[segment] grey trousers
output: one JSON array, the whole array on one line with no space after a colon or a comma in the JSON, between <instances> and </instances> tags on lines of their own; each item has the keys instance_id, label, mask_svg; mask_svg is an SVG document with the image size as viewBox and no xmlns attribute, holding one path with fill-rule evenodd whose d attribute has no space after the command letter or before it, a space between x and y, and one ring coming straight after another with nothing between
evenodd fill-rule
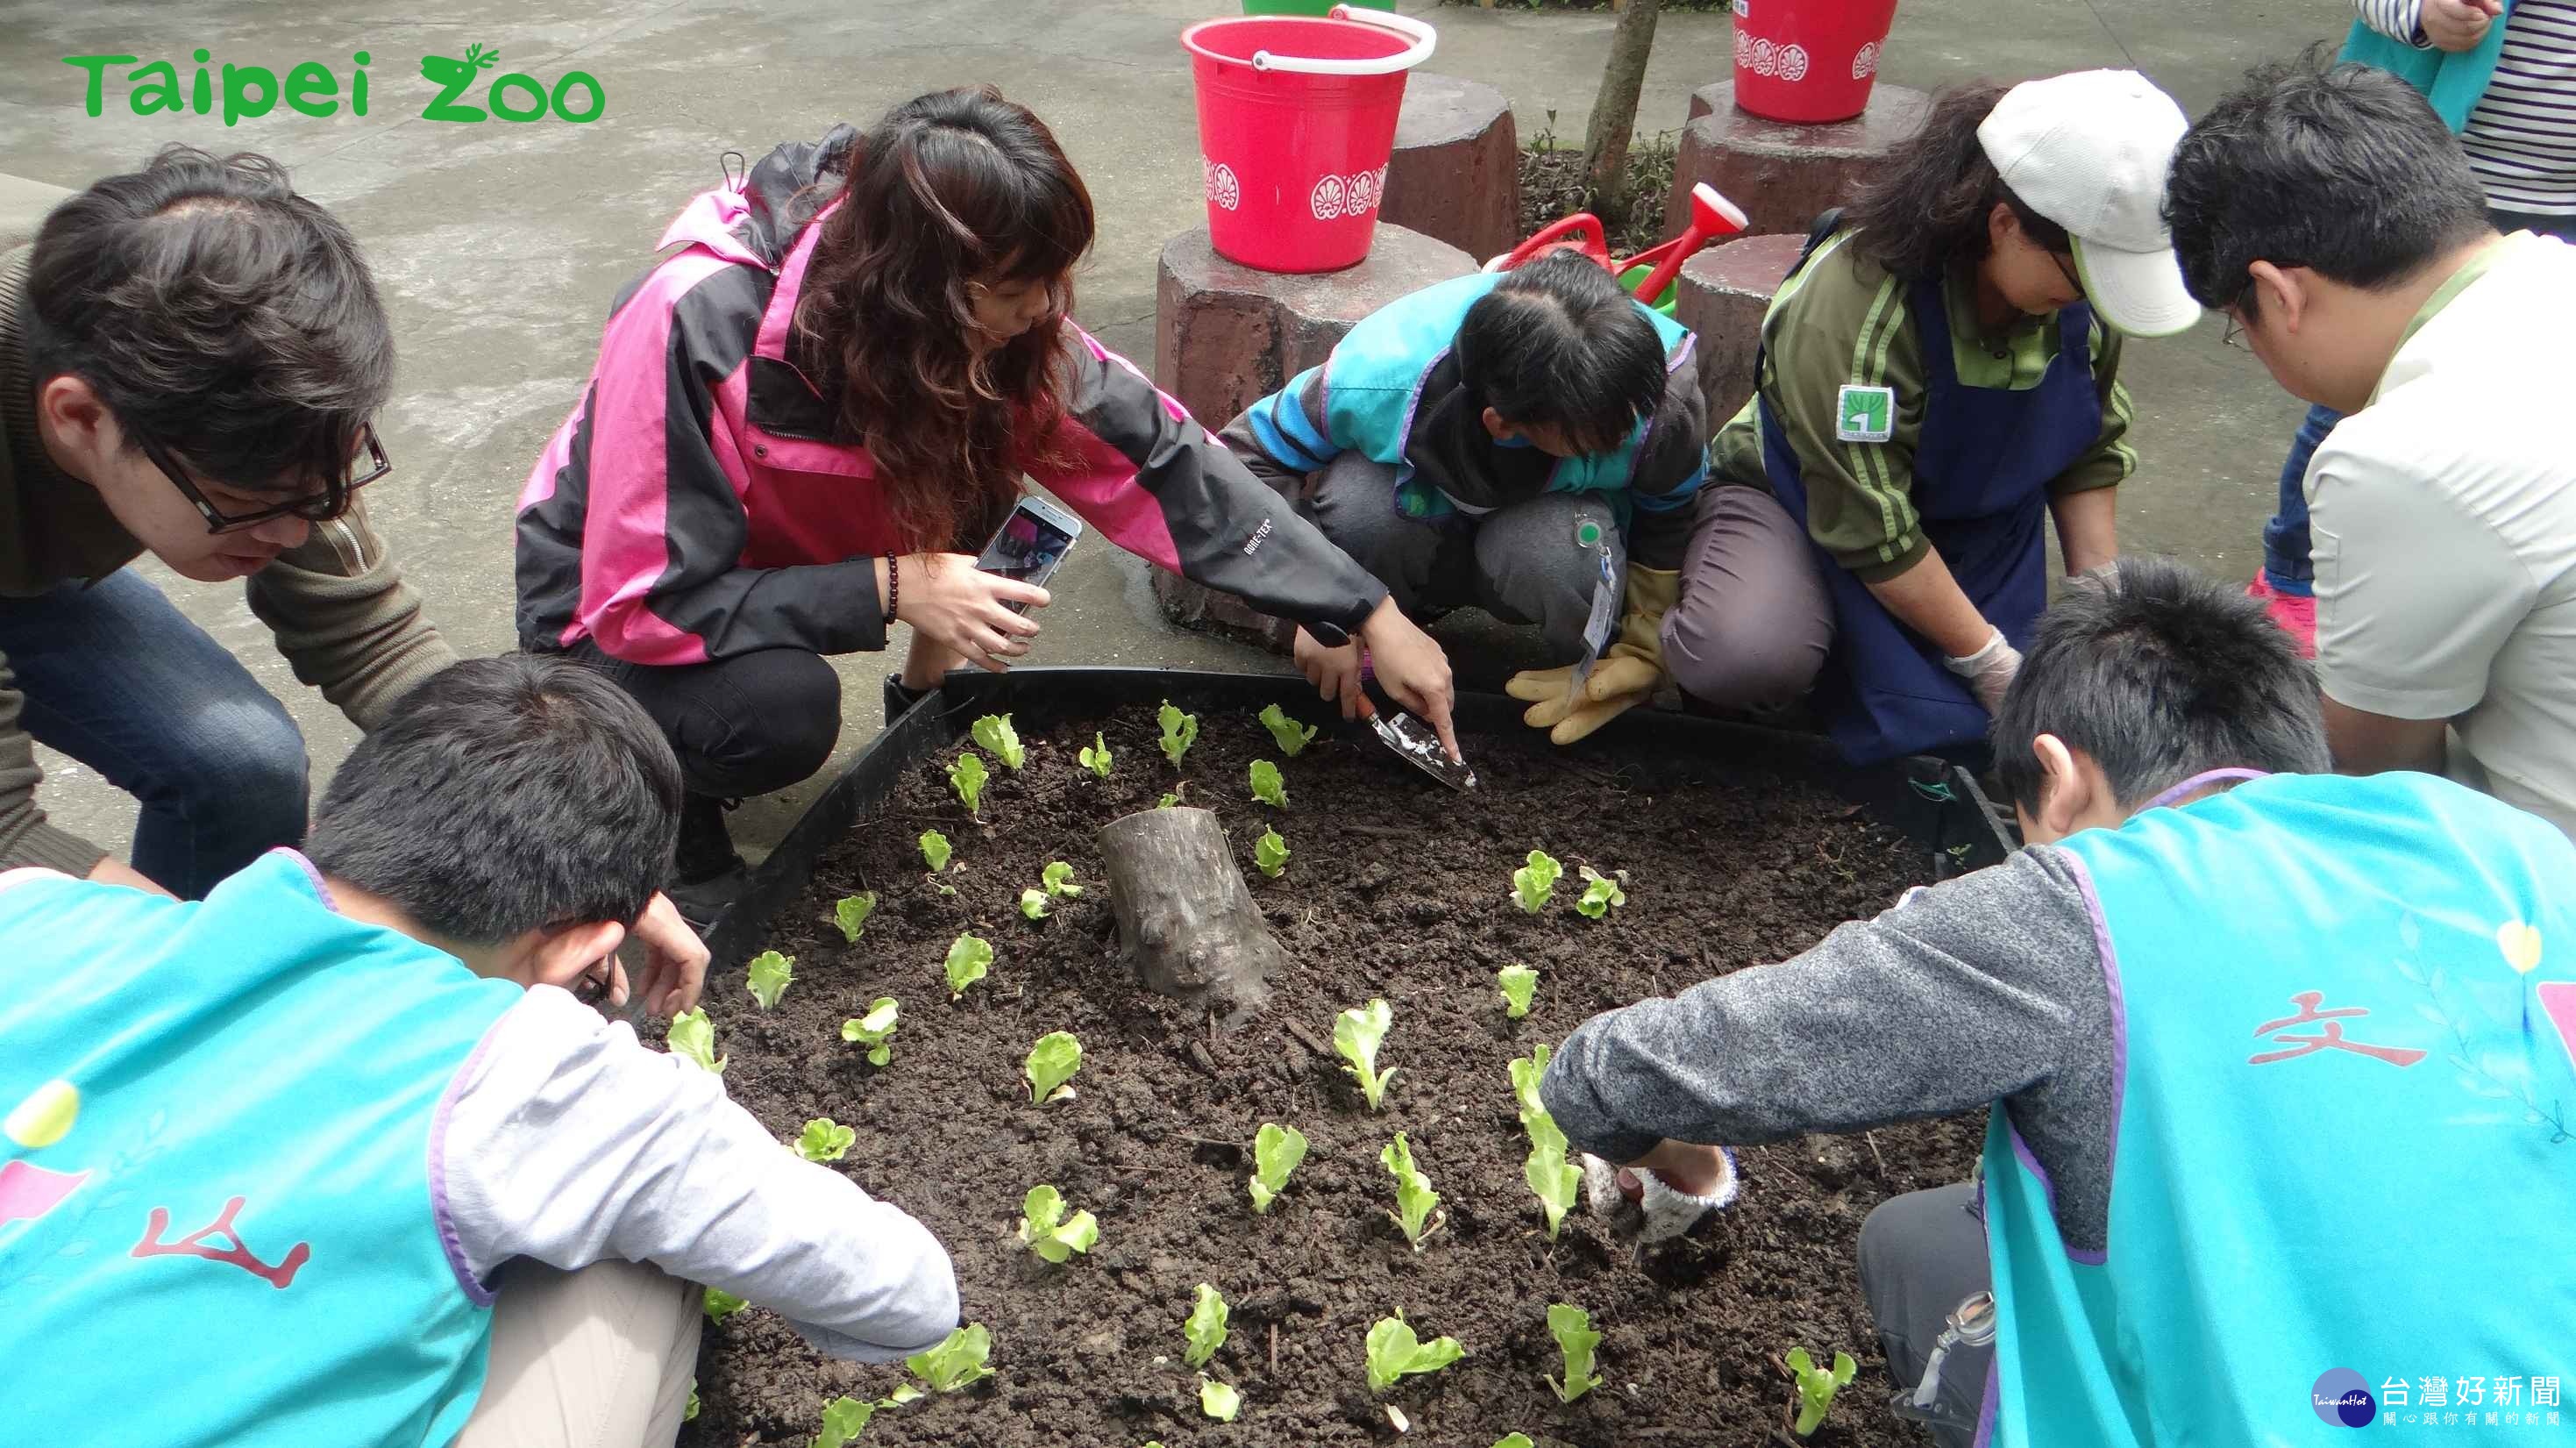
<instances>
[{"instance_id":1,"label":"grey trousers","mask_svg":"<svg viewBox=\"0 0 2576 1448\"><path fill-rule=\"evenodd\" d=\"M1991 1287L1984 1226L1974 1214L1975 1188L1965 1183L1900 1195L1881 1204L1865 1220L1858 1247L1860 1284L1880 1336L1891 1379L1900 1394L1910 1397L1949 1318L1964 1299ZM1939 1391L1927 1425L1938 1448L1969 1448L1978 1425L1993 1347L1954 1346L1942 1365Z\"/></svg>"}]
</instances>

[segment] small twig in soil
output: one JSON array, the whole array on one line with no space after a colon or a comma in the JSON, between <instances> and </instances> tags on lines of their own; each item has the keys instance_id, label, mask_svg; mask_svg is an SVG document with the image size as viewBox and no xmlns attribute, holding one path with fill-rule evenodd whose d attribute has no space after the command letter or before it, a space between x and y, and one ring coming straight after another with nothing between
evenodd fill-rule
<instances>
[{"instance_id":1,"label":"small twig in soil","mask_svg":"<svg viewBox=\"0 0 2576 1448\"><path fill-rule=\"evenodd\" d=\"M1420 826L1384 826L1359 823L1346 823L1337 827L1344 833L1384 838L1413 839L1421 834Z\"/></svg>"},{"instance_id":2,"label":"small twig in soil","mask_svg":"<svg viewBox=\"0 0 2576 1448\"><path fill-rule=\"evenodd\" d=\"M1278 1372L1278 1324L1274 1321L1268 1326L1268 1350L1269 1370L1274 1379Z\"/></svg>"},{"instance_id":3,"label":"small twig in soil","mask_svg":"<svg viewBox=\"0 0 2576 1448\"><path fill-rule=\"evenodd\" d=\"M1864 1138L1877 1167L1878 1174L1882 1182L1887 1181L1887 1170L1874 1137L1874 1133L1865 1131Z\"/></svg>"},{"instance_id":4,"label":"small twig in soil","mask_svg":"<svg viewBox=\"0 0 2576 1448\"><path fill-rule=\"evenodd\" d=\"M1282 1020L1282 1028L1317 1056L1329 1061L1333 1056L1333 1052L1307 1029L1293 1020Z\"/></svg>"},{"instance_id":5,"label":"small twig in soil","mask_svg":"<svg viewBox=\"0 0 2576 1448\"><path fill-rule=\"evenodd\" d=\"M1205 1044L1194 1040L1189 1043L1189 1055L1193 1062L1197 1065L1213 1079L1223 1079Z\"/></svg>"}]
</instances>

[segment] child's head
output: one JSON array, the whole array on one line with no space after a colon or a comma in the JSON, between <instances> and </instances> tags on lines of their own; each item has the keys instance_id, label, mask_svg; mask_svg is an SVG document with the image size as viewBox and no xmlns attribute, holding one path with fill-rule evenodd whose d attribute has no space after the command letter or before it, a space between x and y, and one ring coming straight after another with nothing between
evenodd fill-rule
<instances>
[{"instance_id":1,"label":"child's head","mask_svg":"<svg viewBox=\"0 0 2576 1448\"><path fill-rule=\"evenodd\" d=\"M1455 340L1462 383L1470 404L1481 407L1484 426L1498 440L1520 439L1558 457L1610 451L1622 442L1640 418L1654 414L1668 380L1665 349L1649 317L1605 269L1577 252L1555 250L1509 273L1468 311Z\"/></svg>"}]
</instances>

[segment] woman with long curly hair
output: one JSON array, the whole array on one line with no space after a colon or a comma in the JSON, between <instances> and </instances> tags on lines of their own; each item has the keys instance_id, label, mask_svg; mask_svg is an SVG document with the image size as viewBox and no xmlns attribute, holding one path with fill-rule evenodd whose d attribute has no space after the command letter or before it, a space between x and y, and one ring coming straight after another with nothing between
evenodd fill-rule
<instances>
[{"instance_id":1,"label":"woman with long curly hair","mask_svg":"<svg viewBox=\"0 0 2576 1448\"><path fill-rule=\"evenodd\" d=\"M894 622L913 628L902 684L918 692L961 664L999 671L1028 650L1047 591L973 566L1031 476L1115 544L1331 640L1366 643L1387 691L1449 735L1447 660L1374 579L1251 474L1177 405L1070 320L1071 271L1095 236L1090 196L1043 122L988 87L934 92L897 108L865 135L837 126L817 144L789 143L685 209L660 242L677 246L617 302L586 392L534 468L518 508L517 625L524 649L566 652L615 676L667 731L689 786L672 895L696 919L719 910L742 876L720 801L786 787L821 767L840 731L840 684L823 656L884 648Z\"/></svg>"}]
</instances>

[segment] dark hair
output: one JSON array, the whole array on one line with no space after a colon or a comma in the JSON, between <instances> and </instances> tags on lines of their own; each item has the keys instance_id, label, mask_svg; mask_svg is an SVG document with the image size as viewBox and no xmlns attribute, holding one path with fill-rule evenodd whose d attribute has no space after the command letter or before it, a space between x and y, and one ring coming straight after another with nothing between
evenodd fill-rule
<instances>
[{"instance_id":1,"label":"dark hair","mask_svg":"<svg viewBox=\"0 0 2576 1448\"><path fill-rule=\"evenodd\" d=\"M857 143L837 210L823 221L795 318L797 360L838 408L842 429L868 448L898 527L909 548L939 550L982 543L964 534L993 524L1033 461L1026 448L1051 437L1064 414L1057 366L1073 266L1093 242L1094 212L1087 191L1045 124L986 85L932 93L897 107ZM987 356L975 353L970 282L1044 280L1055 294L1050 317Z\"/></svg>"},{"instance_id":2,"label":"dark hair","mask_svg":"<svg viewBox=\"0 0 2576 1448\"><path fill-rule=\"evenodd\" d=\"M1580 453L1607 452L1618 447L1641 416L1651 416L1659 405L1667 383L1666 352L1652 321L1606 269L1575 251L1549 252L1511 271L1468 309L1455 338L1462 386L1471 404L1491 407L1510 423L1557 427Z\"/></svg>"},{"instance_id":3,"label":"dark hair","mask_svg":"<svg viewBox=\"0 0 2576 1448\"><path fill-rule=\"evenodd\" d=\"M332 512L345 507L344 485L364 427L390 394L393 346L381 302L352 234L326 208L293 192L286 169L263 155L241 153L223 157L172 144L139 171L105 178L53 209L37 236L26 282L35 324L29 329L35 381L76 375L97 393L133 446L138 437L177 455L201 475L244 492L272 496L328 492Z\"/></svg>"},{"instance_id":4,"label":"dark hair","mask_svg":"<svg viewBox=\"0 0 2576 1448\"><path fill-rule=\"evenodd\" d=\"M2395 285L2487 229L2486 201L2454 135L2418 92L2388 72L2354 64L2329 65L2314 48L2299 60L2257 66L2240 86L2189 127L2172 159L2165 209L2186 287L2201 304L2216 310L2252 307L2251 261L2263 260L2281 268L2306 267L2341 284L2369 289Z\"/></svg>"},{"instance_id":5,"label":"dark hair","mask_svg":"<svg viewBox=\"0 0 2576 1448\"><path fill-rule=\"evenodd\" d=\"M2040 620L2037 636L1993 721L1994 773L2012 803L2036 811L2043 777L2033 746L2039 733L2052 733L2099 764L2121 804L2131 807L2200 772L2234 766L2278 773L2319 773L2330 769L2317 683L2284 634L2237 585L2218 582L2167 558L2131 557L2118 560L2106 575L2073 579Z\"/></svg>"},{"instance_id":6,"label":"dark hair","mask_svg":"<svg viewBox=\"0 0 2576 1448\"><path fill-rule=\"evenodd\" d=\"M466 945L493 945L531 930L608 920L630 925L670 874L682 796L679 767L660 729L619 686L579 663L512 653L453 664L403 696L384 726L368 734L341 765L317 808L304 852L322 871L392 901L429 930Z\"/></svg>"},{"instance_id":7,"label":"dark hair","mask_svg":"<svg viewBox=\"0 0 2576 1448\"><path fill-rule=\"evenodd\" d=\"M2031 241L2049 252L2071 253L2072 241L2063 227L2032 209L2005 185L1976 132L2010 88L1995 81L1977 80L1943 90L1935 96L1921 129L1895 147L1879 167L1876 180L1860 189L1844 220L1858 230L1848 246L1900 278L1918 281L1982 261L1993 249L1989 219L1996 202L2009 206Z\"/></svg>"}]
</instances>

